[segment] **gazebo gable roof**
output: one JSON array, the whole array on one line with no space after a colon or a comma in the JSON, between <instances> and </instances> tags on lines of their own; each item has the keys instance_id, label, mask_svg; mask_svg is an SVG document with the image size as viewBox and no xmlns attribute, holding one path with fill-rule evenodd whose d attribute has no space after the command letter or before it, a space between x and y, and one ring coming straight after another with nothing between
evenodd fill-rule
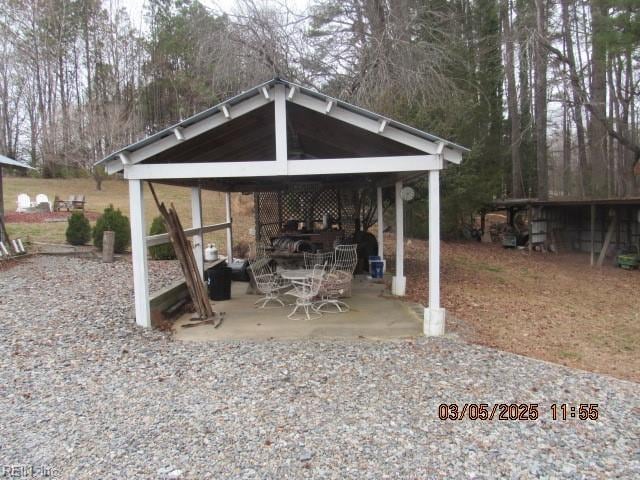
<instances>
[{"instance_id":1,"label":"gazebo gable roof","mask_svg":"<svg viewBox=\"0 0 640 480\"><path fill-rule=\"evenodd\" d=\"M344 122L349 127L359 129L367 133L369 140L404 146L407 152L414 151L428 154L441 153L444 160L454 163L460 163L462 156L468 149L430 134L348 103L285 80L274 78L159 132L110 154L98 163L105 165L107 172L111 174L124 169L124 165L141 163L154 157L158 157L199 138L205 134L219 132L226 128L235 120L253 115L273 104L275 86L283 85L286 92L287 109L311 111L326 117L327 121Z\"/></svg>"}]
</instances>

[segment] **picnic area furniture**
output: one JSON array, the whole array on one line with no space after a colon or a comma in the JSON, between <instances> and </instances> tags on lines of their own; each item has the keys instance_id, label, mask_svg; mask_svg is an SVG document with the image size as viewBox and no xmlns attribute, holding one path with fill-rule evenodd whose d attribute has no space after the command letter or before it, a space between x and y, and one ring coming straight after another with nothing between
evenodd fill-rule
<instances>
[{"instance_id":1,"label":"picnic area furniture","mask_svg":"<svg viewBox=\"0 0 640 480\"><path fill-rule=\"evenodd\" d=\"M41 193L36 195L34 206L36 211L45 212L51 212L51 203L47 195Z\"/></svg>"},{"instance_id":2,"label":"picnic area furniture","mask_svg":"<svg viewBox=\"0 0 640 480\"><path fill-rule=\"evenodd\" d=\"M314 265L322 265L326 264L329 266L333 266L335 262L335 254L333 250L328 252L315 252L317 253L304 252L304 262L305 268L309 269L313 269Z\"/></svg>"},{"instance_id":3,"label":"picnic area furniture","mask_svg":"<svg viewBox=\"0 0 640 480\"><path fill-rule=\"evenodd\" d=\"M32 203L31 199L29 195L24 193L20 193L17 197L17 207L16 212L20 213L29 211L32 207Z\"/></svg>"},{"instance_id":4,"label":"picnic area furniture","mask_svg":"<svg viewBox=\"0 0 640 480\"><path fill-rule=\"evenodd\" d=\"M258 257L250 263L249 270L255 282L258 292L265 295L253 304L258 308L265 308L271 302L276 302L283 306L285 305L280 297L283 291L291 286L290 282L276 273L271 265L271 258L263 255Z\"/></svg>"},{"instance_id":5,"label":"picnic area furniture","mask_svg":"<svg viewBox=\"0 0 640 480\"><path fill-rule=\"evenodd\" d=\"M315 307L316 311L324 313L344 313L349 311L350 307L345 301L341 300L351 289L352 275L336 269L333 269L326 274L320 293L320 300L316 302Z\"/></svg>"},{"instance_id":6,"label":"picnic area furniture","mask_svg":"<svg viewBox=\"0 0 640 480\"><path fill-rule=\"evenodd\" d=\"M314 301L318 295L322 286L325 275L325 265L317 265L311 270L306 269L286 270L280 274L285 278L290 278L293 289L285 293L296 298L295 306L288 318L294 320L305 320L307 321L318 318L323 314L314 308ZM296 317L297 312L302 307L304 314L303 318Z\"/></svg>"},{"instance_id":7,"label":"picnic area furniture","mask_svg":"<svg viewBox=\"0 0 640 480\"><path fill-rule=\"evenodd\" d=\"M342 298L351 296L351 287L353 279L353 275L357 265L357 244L341 245L336 247L334 251L329 254L317 254L333 260L325 276L321 289L319 293L320 299L316 301L314 307L317 312L326 313L343 313L349 311L350 307Z\"/></svg>"},{"instance_id":8,"label":"picnic area furniture","mask_svg":"<svg viewBox=\"0 0 640 480\"><path fill-rule=\"evenodd\" d=\"M54 199L53 211L58 212L64 210L68 211L75 210L84 210L85 205L86 201L85 199L85 195L70 195L67 200L61 200L59 196L56 195Z\"/></svg>"}]
</instances>

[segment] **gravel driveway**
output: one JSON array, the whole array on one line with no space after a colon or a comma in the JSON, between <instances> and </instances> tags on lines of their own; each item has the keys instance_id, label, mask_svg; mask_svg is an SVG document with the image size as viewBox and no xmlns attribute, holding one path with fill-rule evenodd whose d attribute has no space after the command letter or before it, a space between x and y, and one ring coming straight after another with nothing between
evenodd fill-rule
<instances>
[{"instance_id":1,"label":"gravel driveway","mask_svg":"<svg viewBox=\"0 0 640 480\"><path fill-rule=\"evenodd\" d=\"M0 465L52 467L60 478L86 479L161 478L337 478L627 478L640 477L640 385L604 376L582 372L448 339L422 339L388 342L338 341L239 343L179 343L163 333L136 328L131 317L132 290L130 265L126 259L107 266L94 260L36 256L0 274ZM540 418L535 421L439 421L439 403L540 403ZM551 420L551 403L598 403L600 416L597 421ZM174 267L152 264L154 286L166 284Z\"/></svg>"}]
</instances>

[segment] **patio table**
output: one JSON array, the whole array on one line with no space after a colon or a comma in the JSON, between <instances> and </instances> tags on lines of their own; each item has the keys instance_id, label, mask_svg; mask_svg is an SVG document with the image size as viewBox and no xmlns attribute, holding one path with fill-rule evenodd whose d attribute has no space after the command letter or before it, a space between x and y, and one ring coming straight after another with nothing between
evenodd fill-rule
<instances>
[{"instance_id":1,"label":"patio table","mask_svg":"<svg viewBox=\"0 0 640 480\"><path fill-rule=\"evenodd\" d=\"M313 275L313 269L307 269L301 268L299 269L285 269L278 272L282 278L289 280L303 280Z\"/></svg>"}]
</instances>

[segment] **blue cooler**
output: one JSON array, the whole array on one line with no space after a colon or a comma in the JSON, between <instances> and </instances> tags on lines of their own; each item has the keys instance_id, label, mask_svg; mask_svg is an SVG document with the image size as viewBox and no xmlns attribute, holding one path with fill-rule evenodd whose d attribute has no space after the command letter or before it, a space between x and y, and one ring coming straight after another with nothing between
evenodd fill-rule
<instances>
[{"instance_id":1,"label":"blue cooler","mask_svg":"<svg viewBox=\"0 0 640 480\"><path fill-rule=\"evenodd\" d=\"M384 261L378 256L369 256L369 269L370 275L372 279L382 279L384 272Z\"/></svg>"}]
</instances>

